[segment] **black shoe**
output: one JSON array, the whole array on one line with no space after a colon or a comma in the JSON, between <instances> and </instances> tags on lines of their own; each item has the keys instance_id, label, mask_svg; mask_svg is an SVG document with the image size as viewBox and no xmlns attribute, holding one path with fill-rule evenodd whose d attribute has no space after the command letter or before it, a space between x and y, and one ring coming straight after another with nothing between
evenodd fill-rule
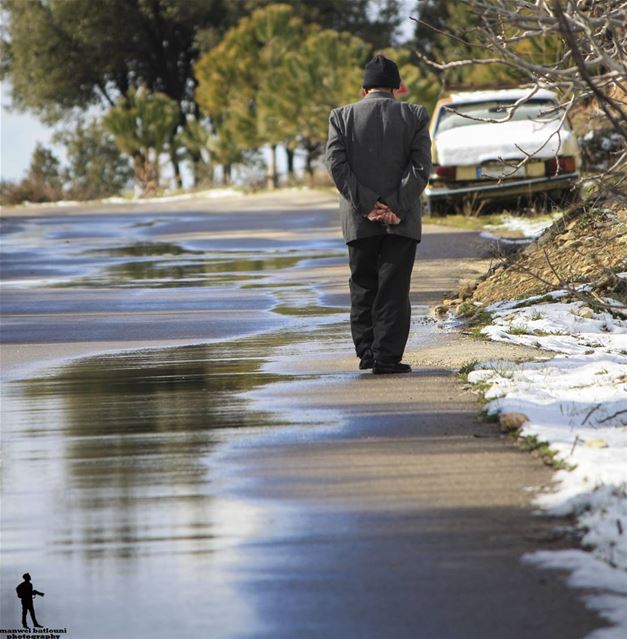
<instances>
[{"instance_id":1,"label":"black shoe","mask_svg":"<svg viewBox=\"0 0 627 639\"><path fill-rule=\"evenodd\" d=\"M42 628L45 627L39 624L34 624L34 627L37 628Z\"/></svg>"},{"instance_id":2,"label":"black shoe","mask_svg":"<svg viewBox=\"0 0 627 639\"><path fill-rule=\"evenodd\" d=\"M360 360L359 367L360 370L365 370L373 368L374 360L372 352L368 349L363 355Z\"/></svg>"},{"instance_id":3,"label":"black shoe","mask_svg":"<svg viewBox=\"0 0 627 639\"><path fill-rule=\"evenodd\" d=\"M375 360L373 366L373 374L399 374L410 373L412 369L409 365L398 362L383 362Z\"/></svg>"}]
</instances>

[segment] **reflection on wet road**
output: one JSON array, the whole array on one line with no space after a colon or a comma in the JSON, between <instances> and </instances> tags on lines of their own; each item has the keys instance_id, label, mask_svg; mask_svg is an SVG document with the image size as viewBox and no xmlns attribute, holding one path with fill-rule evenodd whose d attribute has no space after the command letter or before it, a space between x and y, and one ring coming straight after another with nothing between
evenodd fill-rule
<instances>
[{"instance_id":1,"label":"reflection on wet road","mask_svg":"<svg viewBox=\"0 0 627 639\"><path fill-rule=\"evenodd\" d=\"M453 383L450 372L466 361L469 347L481 358L484 349L458 335L451 341L424 312L476 266L480 237L452 229L427 229L414 274L412 335L407 351L416 372L384 379L356 371L347 321L346 249L339 236L333 199L321 194L289 192L282 196L244 198L236 203L205 202L206 212L190 210L195 204L85 211L78 208L2 220L2 517L1 628L18 626L21 616L14 588L26 570L46 597L35 602L39 621L52 627L67 627L69 639L167 639L182 637L228 639L578 639L600 625L557 577L520 564L520 556L537 548L551 525L533 519L525 486L546 484L551 472L500 440L496 425L476 422L476 402Z\"/></svg>"},{"instance_id":2,"label":"reflection on wet road","mask_svg":"<svg viewBox=\"0 0 627 639\"><path fill-rule=\"evenodd\" d=\"M333 229L333 214L323 210L297 215L290 211L226 215L199 213L53 216L14 218L3 221L3 343L40 345L94 342L94 353L110 345L134 349L86 357L3 383L2 412L3 445L2 580L2 627L20 623L12 582L28 569L36 586L47 591L46 599L36 601L40 621L53 627L68 627L70 637L97 639L106 637L243 636L256 626L252 611L238 599L231 548L256 525L265 525L251 506L220 497L221 471L211 455L221 443L250 433L284 426L275 413L253 408L243 394L289 376L266 372L263 366L269 354L302 338L303 329L335 325L344 331L345 308L322 305L318 283L303 276L304 268L333 268L344 261L344 247ZM166 339L203 341L197 345L141 349L142 342Z\"/></svg>"}]
</instances>

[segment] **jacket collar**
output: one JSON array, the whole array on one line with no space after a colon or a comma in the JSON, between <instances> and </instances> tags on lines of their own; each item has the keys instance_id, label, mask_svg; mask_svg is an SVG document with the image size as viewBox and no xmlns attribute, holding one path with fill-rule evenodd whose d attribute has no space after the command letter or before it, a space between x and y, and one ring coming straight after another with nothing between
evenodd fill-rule
<instances>
[{"instance_id":1,"label":"jacket collar","mask_svg":"<svg viewBox=\"0 0 627 639\"><path fill-rule=\"evenodd\" d=\"M375 91L370 92L362 98L363 100L380 99L390 99L394 100L395 99L394 95L384 91Z\"/></svg>"}]
</instances>

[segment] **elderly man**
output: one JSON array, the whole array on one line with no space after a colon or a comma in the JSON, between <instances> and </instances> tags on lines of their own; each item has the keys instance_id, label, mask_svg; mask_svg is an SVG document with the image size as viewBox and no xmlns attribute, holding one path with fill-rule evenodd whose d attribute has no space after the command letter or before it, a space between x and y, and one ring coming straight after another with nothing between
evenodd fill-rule
<instances>
[{"instance_id":1,"label":"elderly man","mask_svg":"<svg viewBox=\"0 0 627 639\"><path fill-rule=\"evenodd\" d=\"M327 167L340 193L340 212L343 234L349 250L351 309L351 331L361 370L372 368L374 374L407 373L411 371L410 366L401 362L409 333L411 307L409 299L410 283L417 245L421 238L421 208L419 196L425 187L431 170L430 141L428 130L429 117L423 106L396 101L394 92L400 88L401 81L397 64L379 54L366 65L361 101L332 110L330 117L326 159Z\"/></svg>"}]
</instances>

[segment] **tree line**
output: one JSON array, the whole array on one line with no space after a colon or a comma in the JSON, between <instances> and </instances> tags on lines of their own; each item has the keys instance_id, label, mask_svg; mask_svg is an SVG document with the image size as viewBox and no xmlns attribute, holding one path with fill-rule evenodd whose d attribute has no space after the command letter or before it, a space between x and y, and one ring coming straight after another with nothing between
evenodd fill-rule
<instances>
[{"instance_id":1,"label":"tree line","mask_svg":"<svg viewBox=\"0 0 627 639\"><path fill-rule=\"evenodd\" d=\"M279 148L285 153L288 177L293 177L295 151L303 153L306 172L311 176L326 139L329 111L338 105L357 100L365 61L379 51L396 60L409 91L407 99L432 106L440 90L442 77L415 57L415 48L444 59L466 45L441 33L447 28L462 34L472 28L474 17L453 0L423 0L419 14L437 28L428 30L419 24L415 39L399 46L398 25L409 19L400 0L287 0L280 4L257 0L0 0L5 19L0 75L11 83L13 107L36 114L42 121L60 128L54 140L64 146L68 166L62 167L49 149L37 147L28 176L19 185L3 185L3 192L11 191L14 199L46 199L63 194L80 200L118 192L132 179L146 195L158 190L165 157L178 188L182 185L181 164L189 164L195 185L211 183L218 174L229 184L234 166L255 162L260 148L270 148L269 182L278 184L276 155ZM488 68L467 69L459 76L481 83L492 79Z\"/></svg>"},{"instance_id":2,"label":"tree line","mask_svg":"<svg viewBox=\"0 0 627 639\"><path fill-rule=\"evenodd\" d=\"M265 0L108 0L94 3L90 0L1 0L4 19L0 75L11 84L13 108L33 113L46 123L63 129L55 141L67 143L68 167L40 169L42 151L50 157L50 150L39 148L26 180L32 185L54 175L52 192L62 183L77 197L108 191L117 192L124 173L110 151L114 147L130 165L136 181L146 193L158 188L163 157L167 156L176 185L181 186L181 162L190 162L195 183L210 181L214 168L221 164L226 181L234 164L248 161L260 146L286 140L292 152L297 144L292 118L286 118L286 104L275 119L268 112L273 108L265 93L271 81L284 86L283 51L292 69L301 69L300 86L305 82L304 53L317 45L351 59L340 61L343 69L362 65L368 51L392 45L400 20L400 0L288 0L278 7ZM75 169L96 160L86 156L85 136L90 137L101 163L110 160L107 170ZM314 157L319 134L311 132L301 139ZM346 81L343 89L333 85L335 98L346 96ZM311 128L316 117L299 109ZM222 95L207 83L222 81ZM276 78L268 79L271 64L276 64ZM302 45L301 56L297 56L296 36ZM308 98L313 101L323 93L317 91ZM284 121L286 131L274 131Z\"/></svg>"}]
</instances>

